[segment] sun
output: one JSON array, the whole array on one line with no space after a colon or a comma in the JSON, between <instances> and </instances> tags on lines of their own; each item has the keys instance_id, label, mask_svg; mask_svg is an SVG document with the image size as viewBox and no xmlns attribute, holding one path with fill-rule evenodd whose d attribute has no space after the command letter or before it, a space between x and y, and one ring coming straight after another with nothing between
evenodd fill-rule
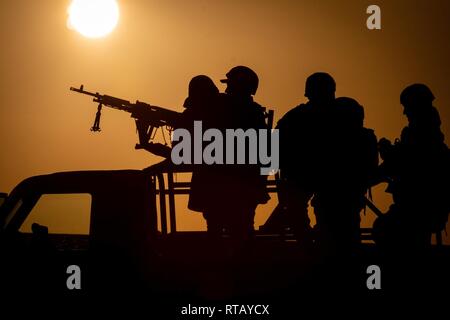
<instances>
[{"instance_id":1,"label":"sun","mask_svg":"<svg viewBox=\"0 0 450 320\"><path fill-rule=\"evenodd\" d=\"M74 29L85 37L92 38L98 38L103 37L110 33L116 26L119 18L119 10L117 2L114 0L73 0L68 9L68 21L67 21L69 28Z\"/></svg>"}]
</instances>

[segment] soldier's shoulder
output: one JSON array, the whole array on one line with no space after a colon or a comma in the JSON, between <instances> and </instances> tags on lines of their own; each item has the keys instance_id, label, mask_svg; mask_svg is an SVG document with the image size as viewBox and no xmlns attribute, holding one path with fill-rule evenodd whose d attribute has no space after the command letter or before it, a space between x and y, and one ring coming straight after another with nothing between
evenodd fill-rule
<instances>
[{"instance_id":1,"label":"soldier's shoulder","mask_svg":"<svg viewBox=\"0 0 450 320\"><path fill-rule=\"evenodd\" d=\"M378 140L374 130L370 128L363 127L362 130L363 136L365 141L373 145L377 145L378 144Z\"/></svg>"},{"instance_id":2,"label":"soldier's shoulder","mask_svg":"<svg viewBox=\"0 0 450 320\"><path fill-rule=\"evenodd\" d=\"M375 130L371 128L363 127L362 129L363 133L364 131L367 135L374 136L376 137Z\"/></svg>"},{"instance_id":3,"label":"soldier's shoulder","mask_svg":"<svg viewBox=\"0 0 450 320\"><path fill-rule=\"evenodd\" d=\"M288 112L286 115L289 116L301 116L306 114L313 110L312 105L309 103L303 103L296 106L289 111Z\"/></svg>"},{"instance_id":4,"label":"soldier's shoulder","mask_svg":"<svg viewBox=\"0 0 450 320\"><path fill-rule=\"evenodd\" d=\"M290 110L279 120L277 125L280 126L292 121L299 121L303 116L309 112L310 108L311 107L307 104L301 104L296 106Z\"/></svg>"}]
</instances>

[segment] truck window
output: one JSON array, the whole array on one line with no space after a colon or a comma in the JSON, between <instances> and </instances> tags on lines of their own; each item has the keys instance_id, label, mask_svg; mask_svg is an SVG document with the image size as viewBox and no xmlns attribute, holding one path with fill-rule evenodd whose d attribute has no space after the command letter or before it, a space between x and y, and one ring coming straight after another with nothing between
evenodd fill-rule
<instances>
[{"instance_id":1,"label":"truck window","mask_svg":"<svg viewBox=\"0 0 450 320\"><path fill-rule=\"evenodd\" d=\"M49 234L67 234L88 235L90 226L91 202L91 194L43 194L40 198L18 231L25 233L31 233L31 227L34 222L47 227Z\"/></svg>"}]
</instances>

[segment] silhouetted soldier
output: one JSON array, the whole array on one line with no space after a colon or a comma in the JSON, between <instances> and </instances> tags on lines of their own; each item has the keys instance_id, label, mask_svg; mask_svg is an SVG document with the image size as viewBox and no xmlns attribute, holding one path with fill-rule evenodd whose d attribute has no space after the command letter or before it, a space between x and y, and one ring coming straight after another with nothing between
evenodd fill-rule
<instances>
[{"instance_id":1,"label":"silhouetted soldier","mask_svg":"<svg viewBox=\"0 0 450 320\"><path fill-rule=\"evenodd\" d=\"M194 136L193 129L194 121L202 121L202 127L204 131L210 128L219 128L222 124L223 119L221 113L225 109L220 107L222 101L218 89L210 78L204 75L199 75L192 78L189 84L188 96L185 100L184 105L185 109L174 129L181 128L189 130L192 137ZM220 182L221 175L216 166L202 165L190 165L189 167L192 171L190 194L188 205L189 209L204 213L217 210L216 207L220 206L224 196ZM142 147L151 152L167 159L144 170L144 171L159 173L158 172L178 169L172 163L170 158L171 154L171 148L159 143L152 143ZM213 224L208 223L208 230L212 232L217 232L220 227ZM194 152L192 146L191 156Z\"/></svg>"},{"instance_id":2,"label":"silhouetted soldier","mask_svg":"<svg viewBox=\"0 0 450 320\"><path fill-rule=\"evenodd\" d=\"M414 84L404 89L400 96L400 101L404 108L404 113L408 120L408 125L402 130L400 139L396 140L395 144L384 138L379 141L380 155L384 161L380 167L381 175L389 184L388 191L392 193L394 202L387 214L377 219L374 224L374 235L378 244L396 248L400 245L411 246L415 248L425 248L431 243L431 233L442 231L445 227L450 209L449 186L449 174L450 158L449 151L444 142L444 136L440 129L441 122L438 111L433 105L434 96L429 88L422 84Z\"/></svg>"},{"instance_id":3,"label":"silhouetted soldier","mask_svg":"<svg viewBox=\"0 0 450 320\"><path fill-rule=\"evenodd\" d=\"M294 232L301 245L311 246L312 242L310 222L308 215L308 203L318 189L320 171L316 169L324 166L319 164L325 160L320 155L325 144L330 121L333 117L336 85L334 80L328 73L316 73L307 78L305 89L305 96L309 101L294 108L287 113L279 120L277 127L280 131L280 150L281 188L286 202L284 206Z\"/></svg>"},{"instance_id":4,"label":"silhouetted soldier","mask_svg":"<svg viewBox=\"0 0 450 320\"><path fill-rule=\"evenodd\" d=\"M193 121L202 121L202 127L204 131L210 128L217 128L220 124L220 100L219 91L211 79L205 76L197 76L192 79L189 85L189 94L184 103L186 119L184 126L191 130L191 136L193 136L192 127ZM190 197L188 205L189 209L196 211L204 212L212 206L216 206L217 196L213 197L211 192L215 192L211 188L216 182L211 174L211 167L207 165L195 165L193 168L193 173L191 181Z\"/></svg>"},{"instance_id":5,"label":"silhouetted soldier","mask_svg":"<svg viewBox=\"0 0 450 320\"><path fill-rule=\"evenodd\" d=\"M315 195L312 202L317 221L316 228L318 242L327 250L353 250L360 244L360 213L365 205L365 195L374 178L378 164L377 138L372 130L364 127L364 109L356 100L346 97L336 98L334 103L336 110L334 122L330 126L328 142L324 142L324 151L321 156L328 159L328 164L322 163L322 176Z\"/></svg>"},{"instance_id":6,"label":"silhouetted soldier","mask_svg":"<svg viewBox=\"0 0 450 320\"><path fill-rule=\"evenodd\" d=\"M253 234L255 210L259 203L265 203L269 199L265 185L265 176L260 175L260 165L249 165L248 161L250 149L246 142L246 164L222 165L218 170L220 184L219 188L222 194L222 198L216 206L210 210L205 212L205 216L209 229L225 229L238 239L245 239ZM221 113L221 123L220 127L222 130L229 129L267 129L263 107L253 101L253 96L257 91L259 80L257 74L249 68L244 66L238 66L231 69L226 75L226 79L220 81L227 84L225 94L221 95L221 105L223 109ZM236 164L237 151L235 147L234 158Z\"/></svg>"},{"instance_id":7,"label":"silhouetted soldier","mask_svg":"<svg viewBox=\"0 0 450 320\"><path fill-rule=\"evenodd\" d=\"M300 105L287 113L277 124L280 131L280 160L282 180L285 184L286 206L294 231L299 241L307 246L311 245L312 240L310 222L307 213L308 203L311 197L317 222L315 229L316 239L322 249L332 252L336 249L352 249L359 244L359 215L364 203L364 195L368 187L370 178L378 163L376 138L372 130L363 128L364 110L356 101L350 98L335 98L335 83L333 78L325 73L316 73L307 78L305 96L309 99L308 103Z\"/></svg>"}]
</instances>

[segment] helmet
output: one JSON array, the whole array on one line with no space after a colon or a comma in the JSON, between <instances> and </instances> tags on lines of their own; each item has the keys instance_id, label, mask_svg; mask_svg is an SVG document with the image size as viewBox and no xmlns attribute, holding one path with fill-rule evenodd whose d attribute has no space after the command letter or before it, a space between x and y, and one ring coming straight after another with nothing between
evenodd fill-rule
<instances>
[{"instance_id":1,"label":"helmet","mask_svg":"<svg viewBox=\"0 0 450 320\"><path fill-rule=\"evenodd\" d=\"M400 103L404 106L412 105L429 104L435 99L434 95L431 91L426 85L422 84L414 84L405 88L402 92L400 96Z\"/></svg>"},{"instance_id":2,"label":"helmet","mask_svg":"<svg viewBox=\"0 0 450 320\"><path fill-rule=\"evenodd\" d=\"M207 95L214 95L219 93L218 89L212 80L212 79L205 75L200 75L193 77L190 82L188 92L189 97L193 97Z\"/></svg>"},{"instance_id":3,"label":"helmet","mask_svg":"<svg viewBox=\"0 0 450 320\"><path fill-rule=\"evenodd\" d=\"M188 97L186 99L184 103L184 107L186 108L190 107L195 104L204 101L208 101L219 93L218 89L212 80L208 76L204 75L200 75L193 77L189 83L188 93Z\"/></svg>"},{"instance_id":4,"label":"helmet","mask_svg":"<svg viewBox=\"0 0 450 320\"><path fill-rule=\"evenodd\" d=\"M364 124L364 118L365 114L364 109L356 100L348 97L340 97L335 99L335 104L338 109L338 113L342 118L339 119L347 124L353 124L362 127Z\"/></svg>"},{"instance_id":5,"label":"helmet","mask_svg":"<svg viewBox=\"0 0 450 320\"><path fill-rule=\"evenodd\" d=\"M234 86L237 87L242 91L251 94L249 95L254 95L256 92L258 87L259 81L257 74L251 69L245 66L236 66L229 71L226 75L226 79L219 80L223 83L233 83Z\"/></svg>"},{"instance_id":6,"label":"helmet","mask_svg":"<svg viewBox=\"0 0 450 320\"><path fill-rule=\"evenodd\" d=\"M313 99L319 97L323 97L327 98L330 97L334 97L336 89L336 85L335 81L332 76L327 73L323 72L318 72L309 76L306 81L305 90L305 96L310 99Z\"/></svg>"}]
</instances>

